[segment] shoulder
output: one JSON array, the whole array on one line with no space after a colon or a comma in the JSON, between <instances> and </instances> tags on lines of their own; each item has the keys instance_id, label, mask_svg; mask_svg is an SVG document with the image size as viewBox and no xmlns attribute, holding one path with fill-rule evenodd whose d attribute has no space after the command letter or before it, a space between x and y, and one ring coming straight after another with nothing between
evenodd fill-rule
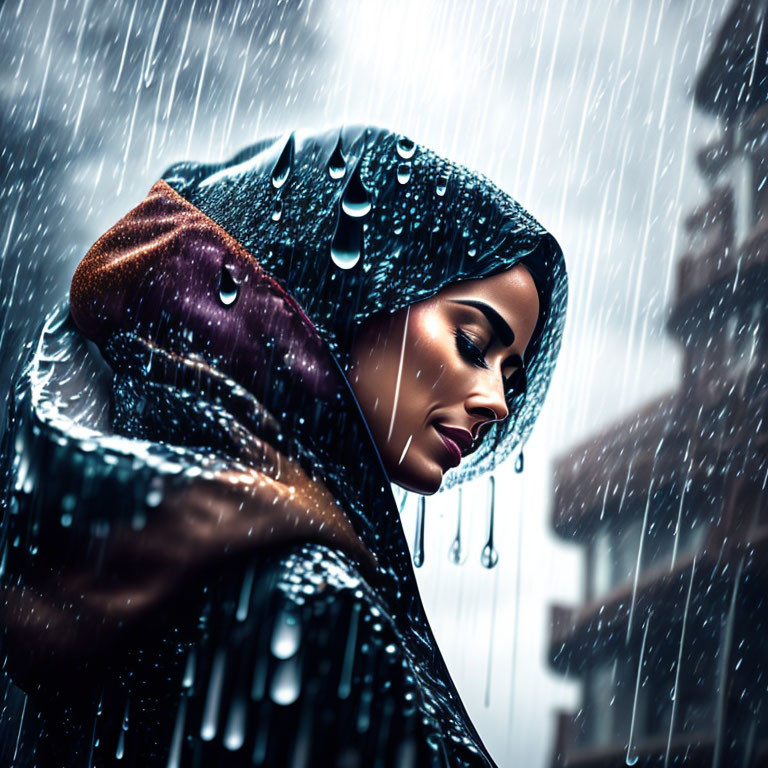
<instances>
[{"instance_id":1,"label":"shoulder","mask_svg":"<svg viewBox=\"0 0 768 768\"><path fill-rule=\"evenodd\" d=\"M212 679L217 679L222 703L213 741L226 746L238 701L246 708L245 721L255 726L239 731L234 742L263 752L266 765L291 765L300 746L313 765L335 764L348 759L354 764L373 764L377 759L388 765L447 765L439 724L429 714L406 639L401 635L382 595L363 578L351 560L342 553L317 544L305 544L267 562L253 563L209 600L208 629L194 649L195 692L188 702L187 717L203 717ZM260 740L259 722L270 724ZM210 758L217 759L213 743Z\"/></svg>"}]
</instances>

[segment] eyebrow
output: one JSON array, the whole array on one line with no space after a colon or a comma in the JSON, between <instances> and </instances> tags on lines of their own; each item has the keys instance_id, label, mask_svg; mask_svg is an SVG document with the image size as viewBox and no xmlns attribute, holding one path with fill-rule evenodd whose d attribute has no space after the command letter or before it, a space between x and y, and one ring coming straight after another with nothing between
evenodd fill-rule
<instances>
[{"instance_id":1,"label":"eyebrow","mask_svg":"<svg viewBox=\"0 0 768 768\"><path fill-rule=\"evenodd\" d=\"M454 303L472 307L481 311L485 316L494 332L504 346L509 346L514 343L515 337L514 333L511 328L498 312L484 302L475 300L454 300Z\"/></svg>"}]
</instances>

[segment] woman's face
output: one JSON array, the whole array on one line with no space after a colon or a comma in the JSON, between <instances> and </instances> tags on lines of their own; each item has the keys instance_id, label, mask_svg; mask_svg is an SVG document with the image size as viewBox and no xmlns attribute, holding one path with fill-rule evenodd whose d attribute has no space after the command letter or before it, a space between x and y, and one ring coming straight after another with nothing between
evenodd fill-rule
<instances>
[{"instance_id":1,"label":"woman's face","mask_svg":"<svg viewBox=\"0 0 768 768\"><path fill-rule=\"evenodd\" d=\"M508 270L489 277L455 283L428 299L391 314L379 313L365 321L352 348L349 378L391 480L404 488L426 495L438 491L444 473L468 454L482 426L508 417L505 392L520 382L523 355L536 326L539 310L538 294L531 274L519 263Z\"/></svg>"}]
</instances>

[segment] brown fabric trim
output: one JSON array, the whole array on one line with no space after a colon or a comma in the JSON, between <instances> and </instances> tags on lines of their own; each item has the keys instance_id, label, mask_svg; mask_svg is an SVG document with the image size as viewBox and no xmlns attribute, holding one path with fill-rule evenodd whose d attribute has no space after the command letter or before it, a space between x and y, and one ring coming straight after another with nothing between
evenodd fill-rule
<instances>
[{"instance_id":1,"label":"brown fabric trim","mask_svg":"<svg viewBox=\"0 0 768 768\"><path fill-rule=\"evenodd\" d=\"M91 247L76 269L70 286L70 311L75 322L86 335L95 340L103 339L106 328L101 324L110 320L97 307L105 302L106 297L122 297L127 285L142 277L151 263L165 249L174 247L181 231L193 231L208 235L212 240L220 242L226 250L247 260L263 280L267 281L300 316L315 334L315 327L298 304L269 273L262 268L258 260L241 243L218 224L184 198L161 178L154 184L146 198L99 238Z\"/></svg>"}]
</instances>

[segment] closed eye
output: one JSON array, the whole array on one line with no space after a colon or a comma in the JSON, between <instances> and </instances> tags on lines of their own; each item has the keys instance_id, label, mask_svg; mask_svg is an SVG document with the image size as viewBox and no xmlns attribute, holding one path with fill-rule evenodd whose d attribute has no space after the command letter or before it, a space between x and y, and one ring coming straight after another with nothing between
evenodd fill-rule
<instances>
[{"instance_id":1,"label":"closed eye","mask_svg":"<svg viewBox=\"0 0 768 768\"><path fill-rule=\"evenodd\" d=\"M468 335L460 328L456 328L455 334L457 349L462 358L471 364L484 369L489 367L485 359L484 351L472 341Z\"/></svg>"},{"instance_id":2,"label":"closed eye","mask_svg":"<svg viewBox=\"0 0 768 768\"><path fill-rule=\"evenodd\" d=\"M462 358L471 364L486 370L490 367L485 359L485 352L460 328L456 328L455 334L457 349ZM525 392L527 384L523 361L519 355L513 355L505 363L516 366L514 371L508 376L504 377L505 397L513 397Z\"/></svg>"}]
</instances>

